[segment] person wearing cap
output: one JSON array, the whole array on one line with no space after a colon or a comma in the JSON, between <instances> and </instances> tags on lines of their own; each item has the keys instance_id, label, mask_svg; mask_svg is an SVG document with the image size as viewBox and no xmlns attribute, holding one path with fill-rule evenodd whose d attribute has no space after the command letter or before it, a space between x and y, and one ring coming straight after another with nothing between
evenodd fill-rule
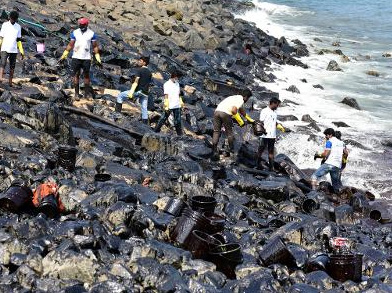
<instances>
[{"instance_id":1,"label":"person wearing cap","mask_svg":"<svg viewBox=\"0 0 392 293\"><path fill-rule=\"evenodd\" d=\"M236 95L230 96L221 101L218 105L214 113L213 120L213 136L212 143L213 147L212 160L219 160L218 144L221 133L222 124L224 126L226 135L228 140L229 150L230 154L234 152L234 146L233 123L232 118L236 120L240 127L244 126L245 122L243 120L240 115L244 116L249 123L253 123L254 121L244 110L243 106L253 94L249 89L245 89L240 95Z\"/></svg>"},{"instance_id":2,"label":"person wearing cap","mask_svg":"<svg viewBox=\"0 0 392 293\"><path fill-rule=\"evenodd\" d=\"M160 132L161 128L166 121L169 117L171 113L173 113L174 119L174 124L176 131L177 135L182 135L181 116L181 108L184 108L184 103L181 96L180 97L181 92L179 83L179 79L180 73L176 70L172 70L170 79L164 83L164 112L160 118L154 130L156 132Z\"/></svg>"},{"instance_id":3,"label":"person wearing cap","mask_svg":"<svg viewBox=\"0 0 392 293\"><path fill-rule=\"evenodd\" d=\"M1 81L3 80L5 67L6 67L7 59L9 60L9 86L12 87L12 81L17 58L18 48L21 55L21 58L24 59L24 50L21 41L21 26L17 23L19 16L18 12L13 11L9 13L9 21L2 24L0 35L1 54L0 73L0 77Z\"/></svg>"},{"instance_id":4,"label":"person wearing cap","mask_svg":"<svg viewBox=\"0 0 392 293\"><path fill-rule=\"evenodd\" d=\"M260 117L259 119L262 123L267 134L262 135L261 138L258 150L257 159L257 166L260 167L261 162L263 153L266 148L268 149L268 162L269 160L268 166L270 171L273 171L274 167L274 147L276 139L276 129L280 130L281 132L285 132L285 129L280 123L277 119L277 115L276 111L279 106L281 102L278 98L272 97L269 102L269 106L263 109L260 113Z\"/></svg>"},{"instance_id":5,"label":"person wearing cap","mask_svg":"<svg viewBox=\"0 0 392 293\"><path fill-rule=\"evenodd\" d=\"M144 124L148 124L148 108L149 90L150 84L152 80L152 74L148 67L150 57L146 56L142 56L138 61L138 68L136 69L135 78L130 90L122 92L117 96L117 99L115 109L116 112L121 112L123 102L127 99L138 99L141 106L141 111L142 121Z\"/></svg>"},{"instance_id":6,"label":"person wearing cap","mask_svg":"<svg viewBox=\"0 0 392 293\"><path fill-rule=\"evenodd\" d=\"M79 78L82 69L83 71L84 78L85 96L91 90L90 83L91 50L91 44L92 44L94 55L96 62L100 65L102 64L99 52L99 49L96 35L93 31L88 28L89 20L86 18L82 18L78 20L78 24L79 28L75 30L71 33L71 41L67 46L60 59L61 62L66 59L70 51L73 50L72 59L72 67L73 79L75 91L75 100L79 100L81 96L79 93Z\"/></svg>"},{"instance_id":7,"label":"person wearing cap","mask_svg":"<svg viewBox=\"0 0 392 293\"><path fill-rule=\"evenodd\" d=\"M340 174L342 165L342 155L346 152L344 143L342 141L335 137L335 131L331 128L327 128L324 133L326 140L325 148L323 153L316 153L314 156L315 161L318 158L326 159L325 163L320 166L313 174L311 178L312 189L316 191L317 185L317 180L323 176L329 173L331 178L332 186L335 192L339 192L342 187L342 183L340 178Z\"/></svg>"}]
</instances>

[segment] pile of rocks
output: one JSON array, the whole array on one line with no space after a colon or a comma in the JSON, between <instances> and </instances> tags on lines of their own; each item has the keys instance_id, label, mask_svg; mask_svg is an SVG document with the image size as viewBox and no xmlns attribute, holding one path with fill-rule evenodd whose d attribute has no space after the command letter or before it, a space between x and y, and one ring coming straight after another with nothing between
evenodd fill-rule
<instances>
[{"instance_id":1,"label":"pile of rocks","mask_svg":"<svg viewBox=\"0 0 392 293\"><path fill-rule=\"evenodd\" d=\"M374 201L368 192L347 188L340 198L330 192L329 184L322 184L317 192L312 192L307 185L307 175L300 170L283 154L276 158L278 173L254 169L256 143L254 139L243 141L244 130L237 130L238 154L236 158L222 158L219 164L209 161L213 109L222 98L246 85L255 93L255 103L262 104L276 94L257 84L255 79L271 82L275 79L268 66L272 61L307 67L294 57L306 55L306 48L298 41L291 47L284 38L278 39L271 37L247 22L234 18L222 1L65 1L47 1L1 2L6 10L19 9L22 18L44 25L51 33L31 24L23 25L25 49L29 59L17 65L16 76L20 76L15 89L1 89L0 104L0 192L5 193L15 179L24 179L32 189L51 175L59 179L59 196L66 210L59 218L52 219L26 205L16 213L5 210L0 211L0 288L2 292L22 291L57 292L202 291L249 292L266 291L317 292L330 290L343 291L375 290L389 292L392 284L391 251L392 235L385 203ZM151 56L151 67L157 76L168 77L167 71L172 65L186 74L181 82L196 89L184 97L189 109L183 121L187 136L173 136L169 127L165 129L166 134L156 134L138 121L139 115L137 108L132 102L123 115L113 112L114 97L103 90L129 88L134 59L147 50ZM217 202L215 212L225 218L224 230L219 235L221 241L241 246L242 263L234 268L234 276L223 274L209 258L199 259L172 241L170 236L179 218L164 211L168 202L178 199L188 202L193 196L213 196ZM100 37L104 69L93 68L93 78L96 95L94 100L75 102L71 107L69 66L59 66L56 62L68 40L68 34L81 15L92 18L92 27ZM328 239L336 236L347 237L357 244L355 250L363 255L362 282L335 281L323 270L312 271L306 266L314 254L329 253ZM68 170L56 164L59 148L64 145L74 145L78 151L75 170ZM275 259L264 261L265 248L279 238L290 253L290 261ZM159 108L163 81L155 77L152 89ZM45 38L46 51L44 55L32 54L41 38ZM381 211L381 219L369 219L370 211ZM244 55L243 47L250 41L253 54ZM111 174L105 182L96 180L96 174ZM150 111L150 121L155 122L159 113ZM314 202L310 207L304 204L307 200Z\"/></svg>"}]
</instances>

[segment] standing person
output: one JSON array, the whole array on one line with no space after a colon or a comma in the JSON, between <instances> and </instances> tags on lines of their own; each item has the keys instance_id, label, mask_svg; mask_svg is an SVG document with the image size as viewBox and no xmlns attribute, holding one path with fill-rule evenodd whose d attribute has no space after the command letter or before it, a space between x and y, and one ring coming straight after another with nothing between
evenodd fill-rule
<instances>
[{"instance_id":1,"label":"standing person","mask_svg":"<svg viewBox=\"0 0 392 293\"><path fill-rule=\"evenodd\" d=\"M323 132L327 140L325 146L324 152L320 154L316 153L314 157L315 159L320 158L326 158L325 163L320 166L313 174L311 180L313 190L316 190L317 186L317 179L329 173L331 178L332 186L335 192L340 192L338 191L342 188L342 184L340 179L340 175L342 164L342 158L344 151L345 147L343 142L335 137L335 132L333 128L328 128Z\"/></svg>"},{"instance_id":2,"label":"standing person","mask_svg":"<svg viewBox=\"0 0 392 293\"><path fill-rule=\"evenodd\" d=\"M0 75L1 83L4 77L4 72L8 58L10 67L9 72L9 86L12 87L13 86L12 82L17 58L18 48L21 55L21 59L24 60L24 50L21 41L21 26L17 23L19 16L18 12L12 11L9 15L9 21L2 24L0 35L1 54Z\"/></svg>"},{"instance_id":3,"label":"standing person","mask_svg":"<svg viewBox=\"0 0 392 293\"><path fill-rule=\"evenodd\" d=\"M138 68L135 75L135 79L132 85L130 90L122 92L117 96L117 100L115 110L117 112L121 112L122 108L122 104L125 99L139 99L139 103L141 104L141 111L142 121L144 124L148 124L148 104L149 90L150 84L152 80L152 74L148 67L150 57L146 56L142 56L138 61Z\"/></svg>"},{"instance_id":4,"label":"standing person","mask_svg":"<svg viewBox=\"0 0 392 293\"><path fill-rule=\"evenodd\" d=\"M91 91L90 80L91 52L91 44L92 44L94 56L96 61L100 65L102 64L99 52L99 49L96 35L93 31L88 28L89 20L86 18L82 18L78 20L78 24L79 28L75 30L71 33L71 41L67 46L60 59L60 62L66 59L70 51L73 50L72 59L72 68L73 80L75 92L75 100L79 100L81 96L79 93L79 82L81 70L83 70L85 92L85 96L88 96L89 92Z\"/></svg>"},{"instance_id":5,"label":"standing person","mask_svg":"<svg viewBox=\"0 0 392 293\"><path fill-rule=\"evenodd\" d=\"M180 73L175 69L171 74L170 79L164 83L164 111L154 130L156 132L160 132L161 128L166 121L169 117L171 113L173 113L174 119L174 124L176 131L177 135L182 135L181 116L181 108L184 108L184 104L182 98L180 95L181 92L179 83L179 79Z\"/></svg>"},{"instance_id":6,"label":"standing person","mask_svg":"<svg viewBox=\"0 0 392 293\"><path fill-rule=\"evenodd\" d=\"M279 106L281 102L278 98L271 98L268 107L264 108L260 113L260 121L262 122L266 132L261 138L258 150L257 159L257 165L259 168L261 161L263 152L267 147L268 151L269 170L272 171L274 167L274 148L276 137L276 131L277 129L285 133L285 128L279 123L277 119L277 115L276 111Z\"/></svg>"},{"instance_id":7,"label":"standing person","mask_svg":"<svg viewBox=\"0 0 392 293\"><path fill-rule=\"evenodd\" d=\"M229 150L230 154L234 152L234 145L233 124L232 117L236 120L240 127L244 126L244 122L240 115L240 114L246 118L248 122L253 123L254 121L245 111L243 107L244 103L246 103L252 95L252 93L249 89L245 89L241 95L236 95L230 96L221 101L218 105L214 113L213 120L213 127L214 129L212 142L213 146L213 154L212 159L217 160L219 159L218 145L221 132L222 125L224 126L226 135L228 140Z\"/></svg>"}]
</instances>

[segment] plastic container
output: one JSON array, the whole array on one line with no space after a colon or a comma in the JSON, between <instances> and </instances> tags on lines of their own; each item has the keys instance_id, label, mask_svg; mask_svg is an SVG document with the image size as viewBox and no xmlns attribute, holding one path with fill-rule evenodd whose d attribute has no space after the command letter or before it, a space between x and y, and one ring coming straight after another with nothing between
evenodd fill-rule
<instances>
[{"instance_id":1,"label":"plastic container","mask_svg":"<svg viewBox=\"0 0 392 293\"><path fill-rule=\"evenodd\" d=\"M226 171L224 166L215 166L213 167L212 168L212 177L214 180L225 179L226 179L227 176Z\"/></svg>"},{"instance_id":2,"label":"plastic container","mask_svg":"<svg viewBox=\"0 0 392 293\"><path fill-rule=\"evenodd\" d=\"M315 257L314 257L307 263L306 268L307 272L311 272L319 270L323 271L327 271L326 270L327 265L330 260L330 259L328 255L323 253L324 254L320 254Z\"/></svg>"},{"instance_id":3,"label":"plastic container","mask_svg":"<svg viewBox=\"0 0 392 293\"><path fill-rule=\"evenodd\" d=\"M203 214L208 220L210 224L210 231L208 231L208 234L214 234L222 232L224 230L225 226L226 219L222 216L211 212L204 212Z\"/></svg>"},{"instance_id":4,"label":"plastic container","mask_svg":"<svg viewBox=\"0 0 392 293\"><path fill-rule=\"evenodd\" d=\"M49 195L45 197L44 197L41 202L38 208L39 212L41 212L43 213L50 218L55 218L58 214L58 205L56 197L53 195Z\"/></svg>"},{"instance_id":5,"label":"plastic container","mask_svg":"<svg viewBox=\"0 0 392 293\"><path fill-rule=\"evenodd\" d=\"M58 151L58 165L71 172L73 172L75 168L76 160L77 150L75 147L69 146L61 146Z\"/></svg>"},{"instance_id":6,"label":"plastic container","mask_svg":"<svg viewBox=\"0 0 392 293\"><path fill-rule=\"evenodd\" d=\"M318 209L319 209L320 206L318 201L316 199L312 198L307 198L303 201L302 206L302 210L306 213L310 214L314 211Z\"/></svg>"},{"instance_id":7,"label":"plastic container","mask_svg":"<svg viewBox=\"0 0 392 293\"><path fill-rule=\"evenodd\" d=\"M243 262L243 258L240 245L236 243L229 243L225 244L219 245L209 251L209 256L212 262L216 265L217 269L226 275L230 279L235 279L236 275L235 274L235 267Z\"/></svg>"},{"instance_id":8,"label":"plastic container","mask_svg":"<svg viewBox=\"0 0 392 293\"><path fill-rule=\"evenodd\" d=\"M355 257L355 271L353 281L356 282L361 282L362 280L362 268L363 258L363 254L356 254Z\"/></svg>"},{"instance_id":9,"label":"plastic container","mask_svg":"<svg viewBox=\"0 0 392 293\"><path fill-rule=\"evenodd\" d=\"M171 236L172 241L176 242L180 244L184 244L187 239L191 234L194 230L209 231L210 227L209 221L200 213L196 211L192 211L190 208L186 208L179 219L176 226L170 236Z\"/></svg>"},{"instance_id":10,"label":"plastic container","mask_svg":"<svg viewBox=\"0 0 392 293\"><path fill-rule=\"evenodd\" d=\"M210 196L193 196L190 200L190 205L192 209L192 210L202 212L200 213L207 212L214 212L217 202L215 198Z\"/></svg>"},{"instance_id":11,"label":"plastic container","mask_svg":"<svg viewBox=\"0 0 392 293\"><path fill-rule=\"evenodd\" d=\"M189 250L192 254L194 258L205 259L207 259L209 251L222 244L219 240L211 236L204 232L198 230L194 230L190 236L189 236L184 244L185 248Z\"/></svg>"},{"instance_id":12,"label":"plastic container","mask_svg":"<svg viewBox=\"0 0 392 293\"><path fill-rule=\"evenodd\" d=\"M357 260L355 254L335 254L330 256L330 260L327 265L327 273L334 279L341 282L344 282L348 280L354 280L358 273L356 267Z\"/></svg>"},{"instance_id":13,"label":"plastic container","mask_svg":"<svg viewBox=\"0 0 392 293\"><path fill-rule=\"evenodd\" d=\"M94 176L94 180L98 182L105 182L111 180L111 175L106 173L100 173L102 174L97 174Z\"/></svg>"},{"instance_id":14,"label":"plastic container","mask_svg":"<svg viewBox=\"0 0 392 293\"><path fill-rule=\"evenodd\" d=\"M254 135L257 136L261 136L267 133L266 132L266 131L264 127L262 122L259 120L255 120L255 121L252 125Z\"/></svg>"},{"instance_id":15,"label":"plastic container","mask_svg":"<svg viewBox=\"0 0 392 293\"><path fill-rule=\"evenodd\" d=\"M266 245L263 248L259 253L259 256L264 265L267 266L278 263L282 264L291 265L293 262L293 258L291 254L287 248L285 244L280 237L277 237L272 240Z\"/></svg>"},{"instance_id":16,"label":"plastic container","mask_svg":"<svg viewBox=\"0 0 392 293\"><path fill-rule=\"evenodd\" d=\"M371 210L369 216L372 219L377 221L381 221L382 219L382 213L378 210Z\"/></svg>"},{"instance_id":17,"label":"plastic container","mask_svg":"<svg viewBox=\"0 0 392 293\"><path fill-rule=\"evenodd\" d=\"M180 215L183 209L185 208L185 204L183 200L176 198L171 198L167 203L164 209L164 213L165 212L172 215L176 217Z\"/></svg>"},{"instance_id":18,"label":"plastic container","mask_svg":"<svg viewBox=\"0 0 392 293\"><path fill-rule=\"evenodd\" d=\"M19 180L15 180L11 185L0 197L0 207L1 209L15 213L19 211L23 206L31 202L33 197L33 193L30 188L26 186L24 181Z\"/></svg>"},{"instance_id":19,"label":"plastic container","mask_svg":"<svg viewBox=\"0 0 392 293\"><path fill-rule=\"evenodd\" d=\"M43 43L37 43L36 45L37 51L38 53L43 54L45 51L45 44Z\"/></svg>"}]
</instances>

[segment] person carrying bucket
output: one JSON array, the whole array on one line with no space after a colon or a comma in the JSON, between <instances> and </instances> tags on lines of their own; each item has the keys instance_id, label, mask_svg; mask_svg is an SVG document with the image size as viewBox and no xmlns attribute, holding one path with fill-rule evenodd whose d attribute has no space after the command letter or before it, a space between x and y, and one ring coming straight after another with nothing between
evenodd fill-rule
<instances>
[{"instance_id":1,"label":"person carrying bucket","mask_svg":"<svg viewBox=\"0 0 392 293\"><path fill-rule=\"evenodd\" d=\"M24 50L21 41L21 26L17 23L19 16L18 12L12 11L9 15L9 21L2 24L0 35L1 54L0 73L0 80L2 83L4 76L4 71L8 58L9 62L9 86L12 87L13 85L12 81L17 58L18 48L21 55L21 59L24 60Z\"/></svg>"},{"instance_id":2,"label":"person carrying bucket","mask_svg":"<svg viewBox=\"0 0 392 293\"><path fill-rule=\"evenodd\" d=\"M78 20L78 24L79 28L75 30L71 33L71 40L67 46L61 57L59 61L61 62L65 60L71 50L73 50L72 61L72 70L75 93L75 100L79 100L81 96L79 93L79 79L81 70L83 70L85 93L85 97L88 96L91 91L90 80L91 52L91 43L92 45L95 59L98 65L102 65L99 50L96 34L88 28L89 20L83 17Z\"/></svg>"}]
</instances>

